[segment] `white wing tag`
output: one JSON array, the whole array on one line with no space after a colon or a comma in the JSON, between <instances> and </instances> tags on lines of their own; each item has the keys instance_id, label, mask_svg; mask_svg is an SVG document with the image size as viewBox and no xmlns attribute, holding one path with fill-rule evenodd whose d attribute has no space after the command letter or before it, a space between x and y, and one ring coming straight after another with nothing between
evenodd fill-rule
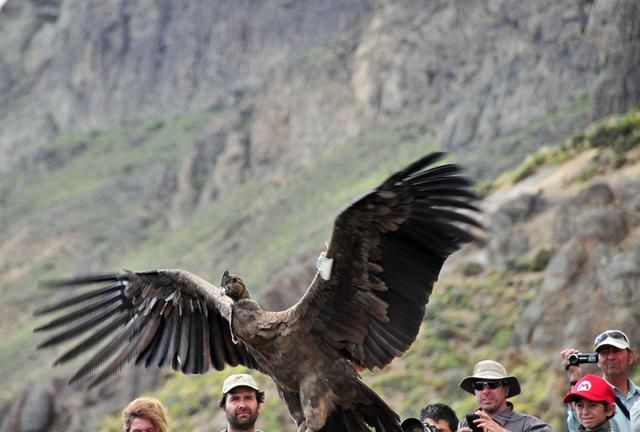
<instances>
[{"instance_id":1,"label":"white wing tag","mask_svg":"<svg viewBox=\"0 0 640 432\"><path fill-rule=\"evenodd\" d=\"M325 252L322 252L318 258L316 265L319 272L320 276L323 280L328 280L330 279L333 261L333 259L326 257Z\"/></svg>"}]
</instances>

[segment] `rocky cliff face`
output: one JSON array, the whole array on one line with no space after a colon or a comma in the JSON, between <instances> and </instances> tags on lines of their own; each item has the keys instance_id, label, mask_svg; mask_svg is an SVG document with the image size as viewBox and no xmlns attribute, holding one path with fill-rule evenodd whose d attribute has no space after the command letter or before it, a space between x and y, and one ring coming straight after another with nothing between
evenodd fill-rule
<instances>
[{"instance_id":1,"label":"rocky cliff face","mask_svg":"<svg viewBox=\"0 0 640 432\"><path fill-rule=\"evenodd\" d=\"M1 33L11 35L0 42L2 82L0 89L1 99L10 102L1 104L0 123L4 132L0 147L5 154L0 167L4 171L27 166L34 152L61 129L103 129L141 118L165 117L185 112L204 110L239 93L249 91L264 83L274 69L298 61L310 50L325 43L335 34L355 25L368 15L370 5L364 1L332 1L319 4L287 0L272 2L236 1L232 2L114 1L33 0L23 2L9 1L0 14Z\"/></svg>"},{"instance_id":2,"label":"rocky cliff face","mask_svg":"<svg viewBox=\"0 0 640 432\"><path fill-rule=\"evenodd\" d=\"M8 0L0 13L0 173L15 177L52 171L82 155L94 143L82 141L62 150L47 148L49 140L68 130L101 130L142 120L170 118L180 113L206 111L212 114L178 166L157 165L129 174L127 165L91 199L52 204L48 213L20 215L18 224L1 212L0 261L3 282L18 280L53 254L86 254L77 266L89 270L146 236L145 229L157 219L174 228L187 225L193 212L230 193L247 178L273 180L314 163L314 158L361 131L411 118L434 130L443 146L451 150L481 178L491 178L541 144L558 143L588 121L640 104L640 31L637 1L578 0L573 2L502 0L401 0L305 2L300 0L206 2L146 1ZM637 170L617 180L602 177L592 185L576 186L561 197L547 187L559 177L525 181L534 187L492 208L492 240L481 254L483 266L507 266L529 258L531 251L553 251L537 300L529 305L516 329L518 341L547 351L555 348L547 336L558 333L554 322L559 313L573 316L563 335L568 342L599 330L606 322L593 319L602 303L621 310L615 325L631 328L637 318L634 308L619 303L619 298L637 298L638 233ZM154 384L128 379L98 393L72 397L57 378L20 393L10 402L0 404L1 431L48 430L52 416L60 430L80 430L83 426L71 410L116 411L132 395ZM111 229L99 224L99 233L85 233L85 226L102 219L88 217L69 226L64 217L70 212L81 213L96 202L119 208L137 200L143 204ZM299 288L312 269L306 256L289 261L298 272L273 278L276 285ZM0 189L0 204L9 204L22 193L19 182ZM292 302L295 297L269 291L272 308ZM42 248L41 240L45 227L54 227L55 241ZM571 307L596 291L583 316ZM0 324L12 331L17 324L4 312ZM147 137L162 129L161 120L145 129ZM128 143L130 151L147 138L135 136ZM113 191L125 191L121 199Z\"/></svg>"},{"instance_id":3,"label":"rocky cliff face","mask_svg":"<svg viewBox=\"0 0 640 432\"><path fill-rule=\"evenodd\" d=\"M314 6L302 1L252 2L158 2L33 0L7 3L0 14L0 25L7 36L0 41L1 98L6 101L0 108L1 148L0 170L5 172L31 167L33 157L52 136L65 129L103 129L141 118L162 117L214 107L232 107L239 98L252 108L253 115L244 119L244 157L253 168L306 164L314 153L372 124L406 116L419 116L436 126L445 147L475 154L473 149L488 148L498 157L507 153L520 158L537 145L568 135L588 116L572 115L553 125L540 120L587 96L592 118L627 109L640 101L634 79L638 70L639 34L633 0L522 3L516 0L467 1L421 0L385 1L333 1ZM512 162L503 157L506 163L477 169L478 173L494 174ZM533 142L518 137L518 131L532 128ZM235 133L230 140L228 153L239 152Z\"/></svg>"}]
</instances>

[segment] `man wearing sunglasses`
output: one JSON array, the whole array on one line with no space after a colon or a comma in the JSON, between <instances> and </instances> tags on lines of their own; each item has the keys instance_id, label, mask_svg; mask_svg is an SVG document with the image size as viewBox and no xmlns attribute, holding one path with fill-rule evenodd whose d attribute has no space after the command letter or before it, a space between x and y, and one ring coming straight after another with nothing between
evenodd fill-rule
<instances>
[{"instance_id":1,"label":"man wearing sunglasses","mask_svg":"<svg viewBox=\"0 0 640 432\"><path fill-rule=\"evenodd\" d=\"M629 412L636 401L640 400L640 389L629 378L631 368L635 361L635 357L626 334L618 330L607 330L598 335L594 341L594 352L598 353L598 366L602 371L604 379L613 386L616 397L616 411L610 423L614 432L631 432L631 425ZM571 387L584 375L580 364L569 365L569 356L579 352L574 348L569 348L561 351L563 365L568 372ZM568 405L567 425L570 432L576 432L580 423L572 406Z\"/></svg>"},{"instance_id":2,"label":"man wearing sunglasses","mask_svg":"<svg viewBox=\"0 0 640 432\"><path fill-rule=\"evenodd\" d=\"M508 375L503 365L493 360L484 360L477 363L474 368L473 375L466 377L460 382L459 387L469 393L475 395L479 408L473 413L479 417L473 423L485 432L551 432L551 428L546 423L535 417L515 411L512 403L507 401L508 398L518 395L521 391L518 379L514 376ZM464 417L460 423L459 432L474 432L471 426Z\"/></svg>"}]
</instances>

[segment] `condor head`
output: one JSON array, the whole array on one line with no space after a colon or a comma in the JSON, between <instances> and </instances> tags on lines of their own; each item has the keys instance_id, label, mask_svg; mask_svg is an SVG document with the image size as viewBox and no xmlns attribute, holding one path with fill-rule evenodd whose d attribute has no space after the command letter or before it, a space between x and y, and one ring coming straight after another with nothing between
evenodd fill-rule
<instances>
[{"instance_id":1,"label":"condor head","mask_svg":"<svg viewBox=\"0 0 640 432\"><path fill-rule=\"evenodd\" d=\"M246 299L250 298L249 293L244 283L241 278L235 275L231 275L226 269L222 276L221 281L221 286L220 290L221 294L229 296L232 300L237 301L242 299Z\"/></svg>"}]
</instances>

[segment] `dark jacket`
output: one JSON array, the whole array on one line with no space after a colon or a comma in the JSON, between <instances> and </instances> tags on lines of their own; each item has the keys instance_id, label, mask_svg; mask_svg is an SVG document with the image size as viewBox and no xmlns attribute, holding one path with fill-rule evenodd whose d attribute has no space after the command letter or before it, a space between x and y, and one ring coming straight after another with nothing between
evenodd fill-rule
<instances>
[{"instance_id":1,"label":"dark jacket","mask_svg":"<svg viewBox=\"0 0 640 432\"><path fill-rule=\"evenodd\" d=\"M530 415L517 412L513 410L513 404L507 401L507 409L491 418L510 432L550 432L552 431L551 427L538 418ZM459 427L467 426L466 419L463 418Z\"/></svg>"},{"instance_id":2,"label":"dark jacket","mask_svg":"<svg viewBox=\"0 0 640 432\"><path fill-rule=\"evenodd\" d=\"M579 432L611 432L613 431L612 426L608 420L602 424L594 429L588 429L582 425L579 426L578 429Z\"/></svg>"},{"instance_id":3,"label":"dark jacket","mask_svg":"<svg viewBox=\"0 0 640 432\"><path fill-rule=\"evenodd\" d=\"M224 429L219 432L227 432L227 428ZM256 432L263 432L262 430L258 429L256 429Z\"/></svg>"}]
</instances>

